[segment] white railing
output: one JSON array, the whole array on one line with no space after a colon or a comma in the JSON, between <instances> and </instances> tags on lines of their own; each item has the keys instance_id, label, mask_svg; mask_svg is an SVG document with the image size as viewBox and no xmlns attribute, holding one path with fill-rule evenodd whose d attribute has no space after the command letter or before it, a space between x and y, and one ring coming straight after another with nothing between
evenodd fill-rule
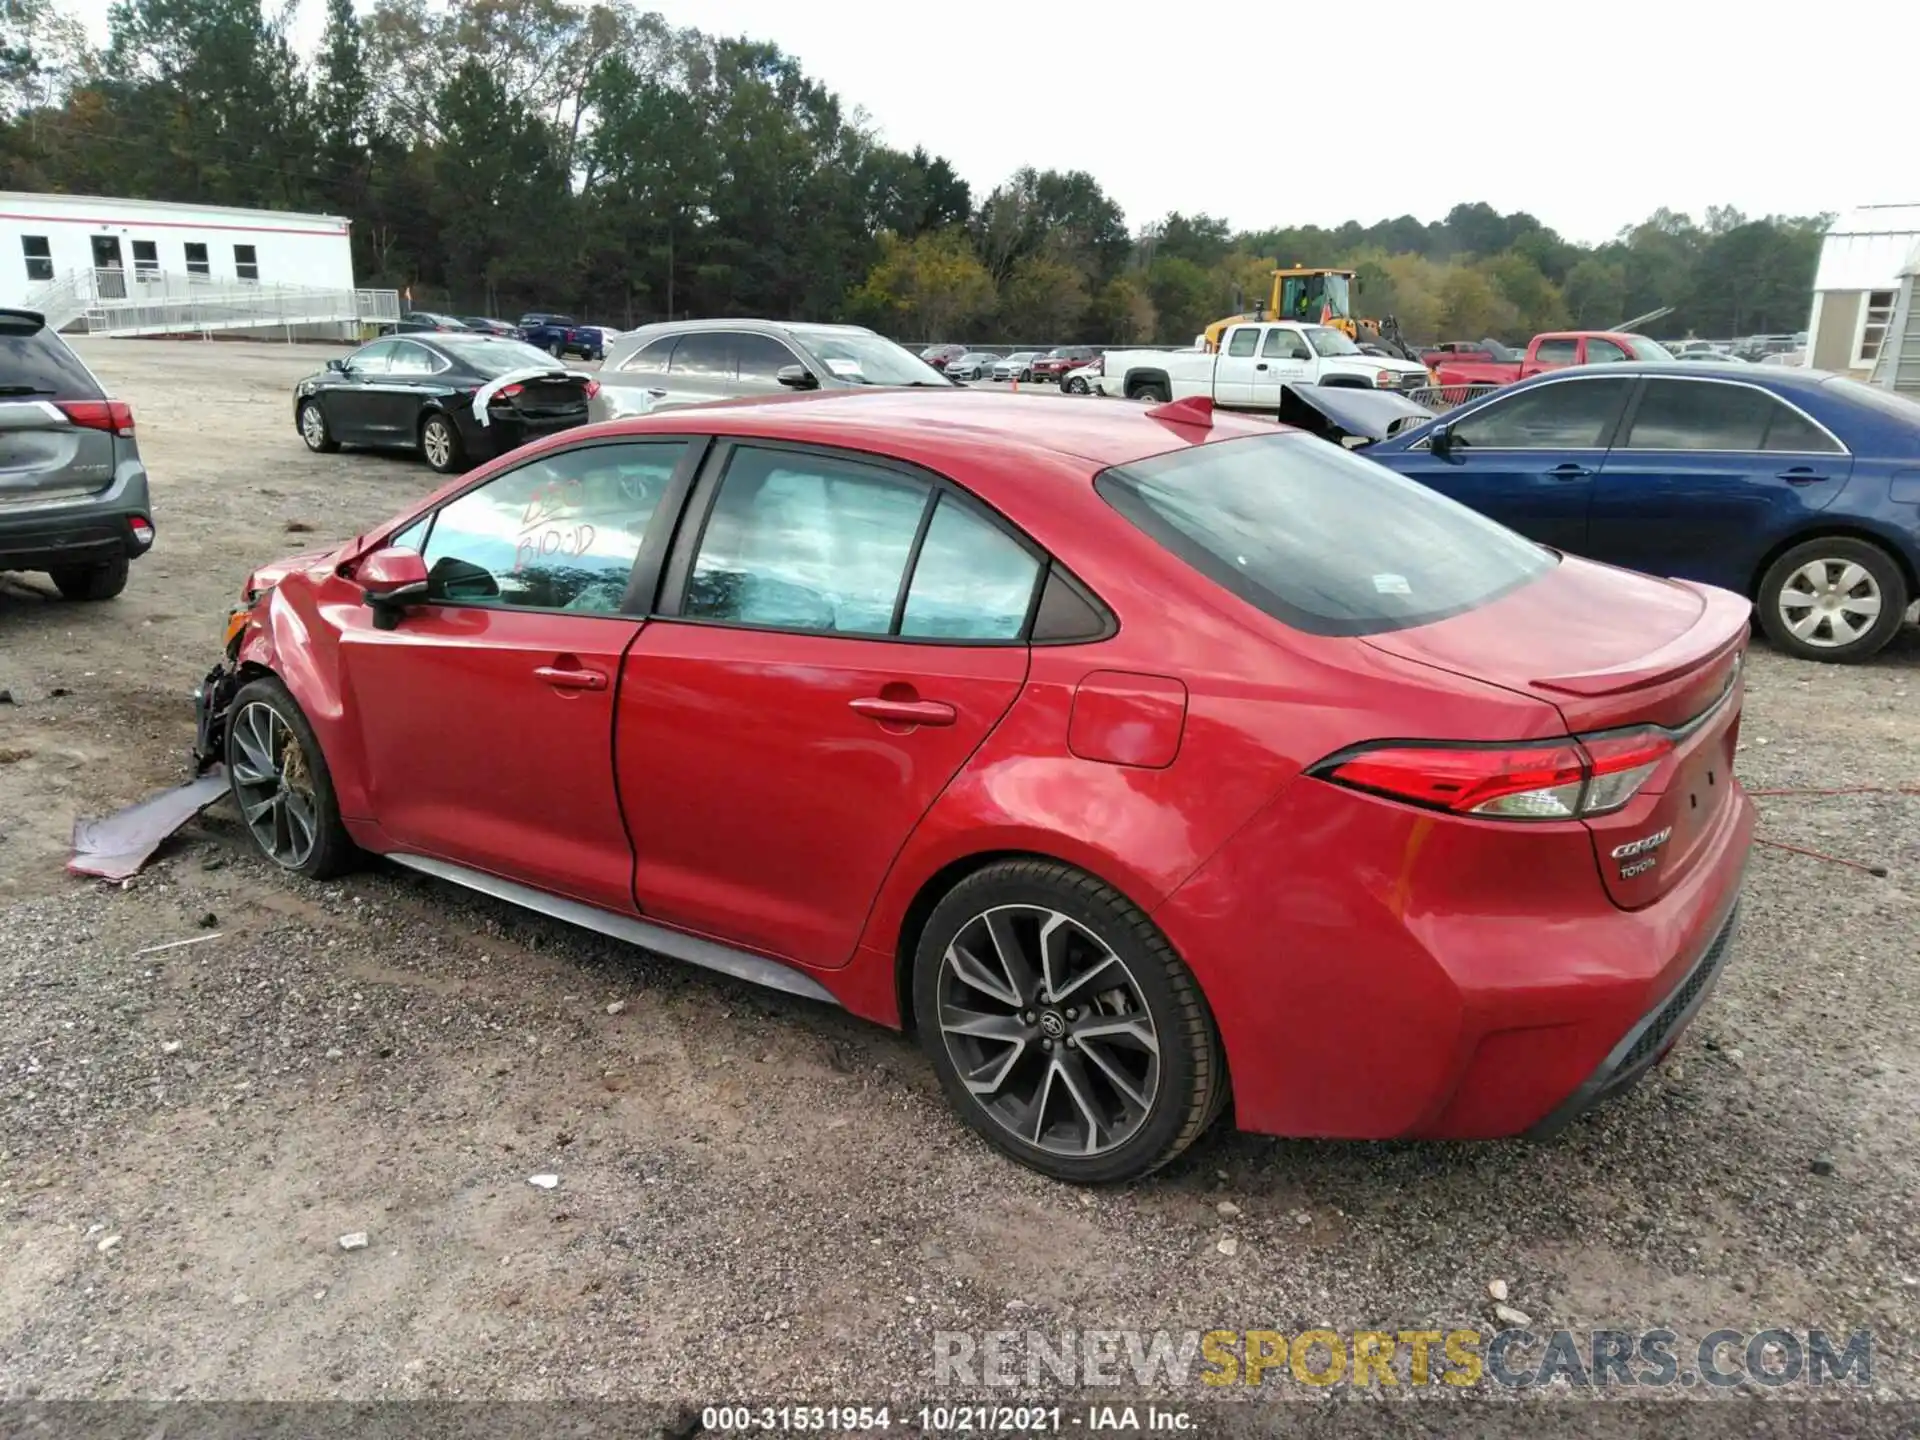
<instances>
[{"instance_id":1,"label":"white railing","mask_svg":"<svg viewBox=\"0 0 1920 1440\"><path fill-rule=\"evenodd\" d=\"M197 273L103 268L70 272L38 288L22 303L43 313L53 329L80 321L88 334L105 336L363 323L394 323L400 316L399 294L391 290L321 288L214 277Z\"/></svg>"}]
</instances>

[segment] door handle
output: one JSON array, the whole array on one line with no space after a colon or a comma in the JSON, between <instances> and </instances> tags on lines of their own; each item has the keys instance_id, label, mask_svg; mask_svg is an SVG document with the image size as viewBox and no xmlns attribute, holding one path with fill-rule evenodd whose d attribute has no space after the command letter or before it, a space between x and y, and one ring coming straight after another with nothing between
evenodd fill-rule
<instances>
[{"instance_id":1,"label":"door handle","mask_svg":"<svg viewBox=\"0 0 1920 1440\"><path fill-rule=\"evenodd\" d=\"M848 702L854 711L871 719L899 724L931 726L950 726L955 723L957 712L952 705L936 701L887 699L880 697L861 697Z\"/></svg>"},{"instance_id":2,"label":"door handle","mask_svg":"<svg viewBox=\"0 0 1920 1440\"><path fill-rule=\"evenodd\" d=\"M1549 478L1559 481L1572 481L1586 478L1595 473L1591 468L1569 462L1555 467L1547 473Z\"/></svg>"},{"instance_id":3,"label":"door handle","mask_svg":"<svg viewBox=\"0 0 1920 1440\"><path fill-rule=\"evenodd\" d=\"M1779 472L1777 477L1793 485L1808 485L1823 482L1829 477L1815 471L1810 467L1798 466Z\"/></svg>"},{"instance_id":4,"label":"door handle","mask_svg":"<svg viewBox=\"0 0 1920 1440\"><path fill-rule=\"evenodd\" d=\"M1264 372L1268 370L1270 366L1265 362L1258 362L1255 367L1256 371Z\"/></svg>"},{"instance_id":5,"label":"door handle","mask_svg":"<svg viewBox=\"0 0 1920 1440\"><path fill-rule=\"evenodd\" d=\"M533 672L535 678L557 689L604 691L608 685L608 677L604 672L586 668L565 668L554 666L539 666Z\"/></svg>"}]
</instances>

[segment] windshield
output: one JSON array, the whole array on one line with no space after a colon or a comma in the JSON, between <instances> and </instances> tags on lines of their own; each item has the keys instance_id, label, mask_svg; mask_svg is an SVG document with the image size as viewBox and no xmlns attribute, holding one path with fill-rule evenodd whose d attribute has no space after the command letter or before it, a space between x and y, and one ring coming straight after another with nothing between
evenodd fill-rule
<instances>
[{"instance_id":1,"label":"windshield","mask_svg":"<svg viewBox=\"0 0 1920 1440\"><path fill-rule=\"evenodd\" d=\"M1358 355L1362 353L1356 344L1340 331L1324 326L1310 326L1305 329L1306 336L1318 355L1325 357Z\"/></svg>"},{"instance_id":2,"label":"windshield","mask_svg":"<svg viewBox=\"0 0 1920 1440\"><path fill-rule=\"evenodd\" d=\"M489 379L518 370L537 368L551 370L562 368L562 363L535 347L518 341L476 338L449 337L437 340L441 347L453 358Z\"/></svg>"},{"instance_id":3,"label":"windshield","mask_svg":"<svg viewBox=\"0 0 1920 1440\"><path fill-rule=\"evenodd\" d=\"M1647 337L1635 334L1630 334L1624 337L1631 351L1636 359L1646 361L1670 361L1676 358L1666 347Z\"/></svg>"},{"instance_id":4,"label":"windshield","mask_svg":"<svg viewBox=\"0 0 1920 1440\"><path fill-rule=\"evenodd\" d=\"M954 384L940 372L894 342L874 334L797 326L790 333L836 377L848 383L888 386L924 385L948 388Z\"/></svg>"},{"instance_id":5,"label":"windshield","mask_svg":"<svg viewBox=\"0 0 1920 1440\"><path fill-rule=\"evenodd\" d=\"M1297 434L1254 437L1189 447L1104 472L1096 481L1096 490L1133 524L1191 567L1271 616L1299 630L1320 635L1362 635L1430 623L1487 604L1553 567L1558 558L1508 529L1388 469L1315 437Z\"/></svg>"}]
</instances>

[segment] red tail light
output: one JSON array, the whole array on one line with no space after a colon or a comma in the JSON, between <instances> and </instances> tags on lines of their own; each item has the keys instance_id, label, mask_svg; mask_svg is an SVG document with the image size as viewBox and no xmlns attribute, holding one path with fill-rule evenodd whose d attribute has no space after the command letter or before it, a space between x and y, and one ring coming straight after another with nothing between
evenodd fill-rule
<instances>
[{"instance_id":1,"label":"red tail light","mask_svg":"<svg viewBox=\"0 0 1920 1440\"><path fill-rule=\"evenodd\" d=\"M124 402L110 400L58 401L58 406L74 426L100 430L123 436L132 436L135 432L135 424L130 405Z\"/></svg>"},{"instance_id":2,"label":"red tail light","mask_svg":"<svg viewBox=\"0 0 1920 1440\"><path fill-rule=\"evenodd\" d=\"M516 383L503 387L495 393L497 399L511 399L523 393L523 386Z\"/></svg>"},{"instance_id":3,"label":"red tail light","mask_svg":"<svg viewBox=\"0 0 1920 1440\"><path fill-rule=\"evenodd\" d=\"M584 388L584 395L586 399L590 400L599 394L602 387L597 380L589 378L586 382Z\"/></svg>"},{"instance_id":4,"label":"red tail light","mask_svg":"<svg viewBox=\"0 0 1920 1440\"><path fill-rule=\"evenodd\" d=\"M1385 745L1316 766L1311 773L1339 784L1429 808L1496 819L1569 819L1608 813L1627 804L1673 750L1675 741L1666 732L1650 728L1537 744L1477 745Z\"/></svg>"}]
</instances>

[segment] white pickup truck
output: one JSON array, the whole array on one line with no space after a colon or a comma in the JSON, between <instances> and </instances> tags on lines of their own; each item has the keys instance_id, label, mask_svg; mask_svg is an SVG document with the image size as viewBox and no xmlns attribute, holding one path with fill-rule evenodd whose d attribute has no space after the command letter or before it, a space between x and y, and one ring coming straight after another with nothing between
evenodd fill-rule
<instances>
[{"instance_id":1,"label":"white pickup truck","mask_svg":"<svg viewBox=\"0 0 1920 1440\"><path fill-rule=\"evenodd\" d=\"M1431 386L1432 378L1422 363L1363 352L1344 333L1330 326L1287 321L1248 321L1225 330L1219 351L1108 350L1103 358L1103 373L1092 381L1102 395L1154 402L1205 396L1220 408L1278 413L1283 383L1384 389L1402 393Z\"/></svg>"}]
</instances>

